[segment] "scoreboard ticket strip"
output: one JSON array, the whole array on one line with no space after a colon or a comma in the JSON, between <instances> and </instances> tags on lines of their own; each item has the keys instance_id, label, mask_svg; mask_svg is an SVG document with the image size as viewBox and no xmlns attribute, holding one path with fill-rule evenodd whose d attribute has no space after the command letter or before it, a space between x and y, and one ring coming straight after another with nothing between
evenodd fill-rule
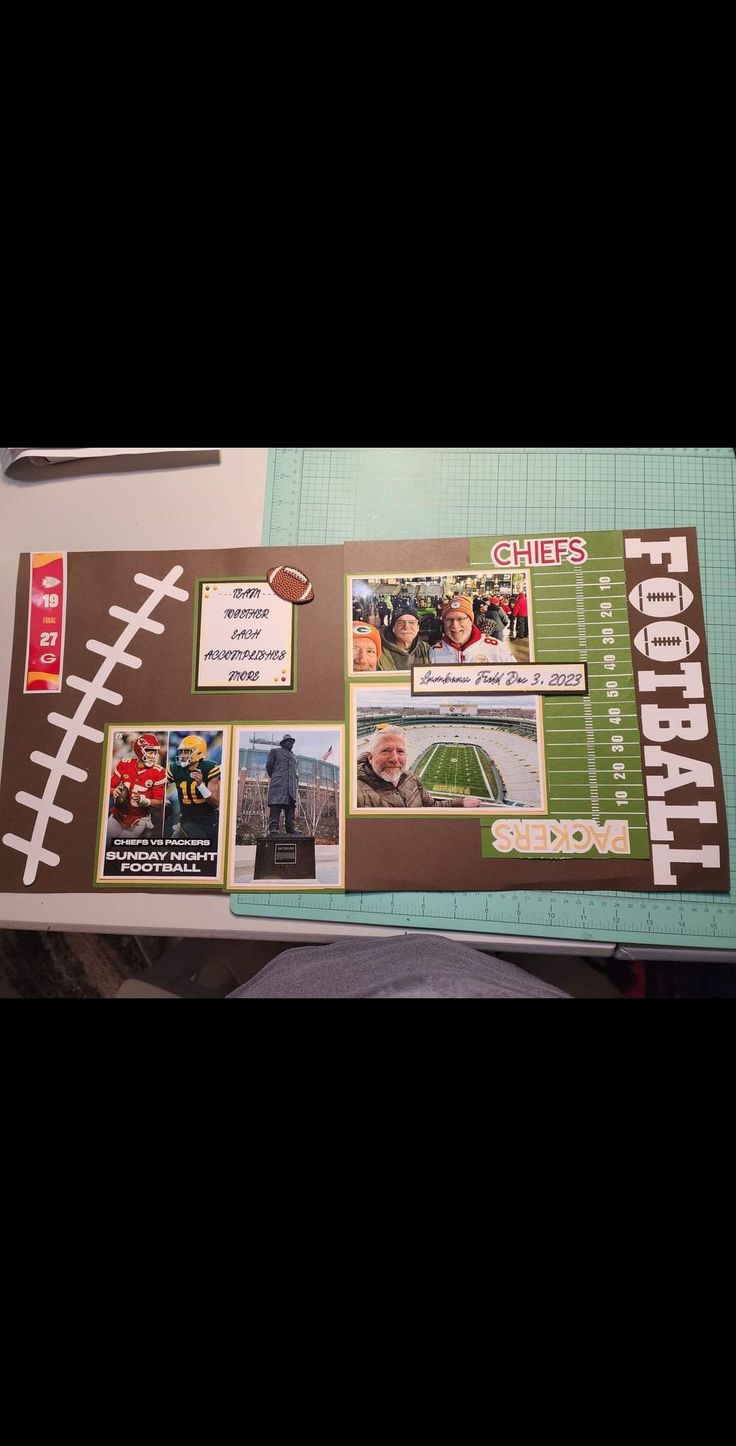
<instances>
[{"instance_id":1,"label":"scoreboard ticket strip","mask_svg":"<svg viewBox=\"0 0 736 1446\"><path fill-rule=\"evenodd\" d=\"M232 895L231 908L238 914L429 929L692 948L736 949L736 742L731 612L736 545L736 463L733 448L659 448L343 449L272 449L269 460L263 543L274 546L427 536L525 536L689 525L697 528L713 693L727 804L732 874L730 895L518 890L505 894L421 893L348 894L318 901L309 896ZM599 746L593 717L585 739L586 780L583 796L594 800L589 748ZM628 771L626 784L632 805L641 795ZM577 624L580 600L576 593L573 612ZM590 600L584 592L582 602L586 615ZM580 768L570 784L579 787Z\"/></svg>"}]
</instances>

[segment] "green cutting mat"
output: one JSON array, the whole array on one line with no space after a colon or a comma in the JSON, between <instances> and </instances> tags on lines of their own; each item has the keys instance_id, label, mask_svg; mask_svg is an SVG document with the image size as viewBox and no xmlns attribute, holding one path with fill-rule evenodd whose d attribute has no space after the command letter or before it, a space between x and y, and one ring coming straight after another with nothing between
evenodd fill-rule
<instances>
[{"instance_id":1,"label":"green cutting mat","mask_svg":"<svg viewBox=\"0 0 736 1446\"><path fill-rule=\"evenodd\" d=\"M505 894L355 894L322 898L298 894L285 900L265 893L231 896L234 913L406 927L697 947L736 948L736 897L732 888L736 863L736 776L734 724L734 582L736 578L735 460L732 448L345 449L341 448L274 449L270 454L263 543L275 547L442 536L544 535L574 531L695 525L698 535L713 692L728 811L732 877L731 895L512 891Z\"/></svg>"}]
</instances>

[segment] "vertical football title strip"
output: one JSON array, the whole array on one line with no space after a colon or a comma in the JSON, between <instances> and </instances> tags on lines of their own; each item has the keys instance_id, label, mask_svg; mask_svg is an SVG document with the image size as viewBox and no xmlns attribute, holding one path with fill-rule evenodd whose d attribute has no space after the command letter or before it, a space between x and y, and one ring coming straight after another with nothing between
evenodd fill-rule
<instances>
[{"instance_id":1,"label":"vertical football title strip","mask_svg":"<svg viewBox=\"0 0 736 1446\"><path fill-rule=\"evenodd\" d=\"M45 694L60 693L62 689L68 571L66 553L32 553L30 563L28 630L24 690L25 694L36 693Z\"/></svg>"},{"instance_id":2,"label":"vertical football title strip","mask_svg":"<svg viewBox=\"0 0 736 1446\"><path fill-rule=\"evenodd\" d=\"M86 770L73 766L69 760L79 737L98 744L104 743L104 732L87 725L87 720L96 702L101 701L116 708L123 702L122 695L104 686L118 664L136 670L142 666L142 660L126 650L140 630L159 635L165 632L165 625L153 620L151 615L165 597L185 603L189 592L174 586L185 570L177 565L161 580L141 573L136 574L134 580L137 585L148 590L150 595L137 612L114 606L109 609L110 616L126 624L116 643L111 645L93 639L86 643L87 650L104 659L92 681L69 676L66 684L83 694L73 718L50 712L47 720L65 734L56 757L36 751L30 755L33 763L48 771L49 776L42 797L20 792L15 797L21 805L36 812L37 817L30 841L8 833L3 838L4 845L28 856L23 883L28 887L35 882L40 864L57 868L61 857L45 847L46 830L50 819L67 825L73 822L75 814L56 805L55 800L62 777L84 784L88 775Z\"/></svg>"},{"instance_id":3,"label":"vertical football title strip","mask_svg":"<svg viewBox=\"0 0 736 1446\"><path fill-rule=\"evenodd\" d=\"M708 666L705 625L695 528L679 528L671 530L624 531L630 629L636 657L636 702L640 721L654 888L686 889L701 870L712 872L714 890L728 886L728 840L725 803Z\"/></svg>"}]
</instances>

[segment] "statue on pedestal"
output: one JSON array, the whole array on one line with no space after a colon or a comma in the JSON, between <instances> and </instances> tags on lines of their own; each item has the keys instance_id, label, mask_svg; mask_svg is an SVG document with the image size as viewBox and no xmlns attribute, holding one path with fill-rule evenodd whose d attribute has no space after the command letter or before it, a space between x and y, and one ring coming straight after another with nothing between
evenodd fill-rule
<instances>
[{"instance_id":1,"label":"statue on pedestal","mask_svg":"<svg viewBox=\"0 0 736 1446\"><path fill-rule=\"evenodd\" d=\"M283 737L279 746L271 751L266 763L266 771L271 781L268 796L268 802L270 814L269 835L279 834L280 830L282 811L285 815L287 835L296 835L295 816L299 800L298 764L292 752L296 739L288 734Z\"/></svg>"}]
</instances>

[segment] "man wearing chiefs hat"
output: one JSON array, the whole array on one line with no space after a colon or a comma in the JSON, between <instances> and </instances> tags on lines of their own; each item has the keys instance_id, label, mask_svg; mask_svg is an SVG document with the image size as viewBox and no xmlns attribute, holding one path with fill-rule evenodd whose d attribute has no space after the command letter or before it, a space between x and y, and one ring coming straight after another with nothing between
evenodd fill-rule
<instances>
[{"instance_id":1,"label":"man wearing chiefs hat","mask_svg":"<svg viewBox=\"0 0 736 1446\"><path fill-rule=\"evenodd\" d=\"M475 624L472 600L465 596L455 596L442 609L443 637L430 651L430 662L434 664L495 663L514 663L516 659L506 643L491 637L485 637Z\"/></svg>"},{"instance_id":2,"label":"man wearing chiefs hat","mask_svg":"<svg viewBox=\"0 0 736 1446\"><path fill-rule=\"evenodd\" d=\"M382 652L382 642L380 634L377 629L369 624L361 622L354 622L352 633L353 657L353 673L372 672L378 670Z\"/></svg>"}]
</instances>

